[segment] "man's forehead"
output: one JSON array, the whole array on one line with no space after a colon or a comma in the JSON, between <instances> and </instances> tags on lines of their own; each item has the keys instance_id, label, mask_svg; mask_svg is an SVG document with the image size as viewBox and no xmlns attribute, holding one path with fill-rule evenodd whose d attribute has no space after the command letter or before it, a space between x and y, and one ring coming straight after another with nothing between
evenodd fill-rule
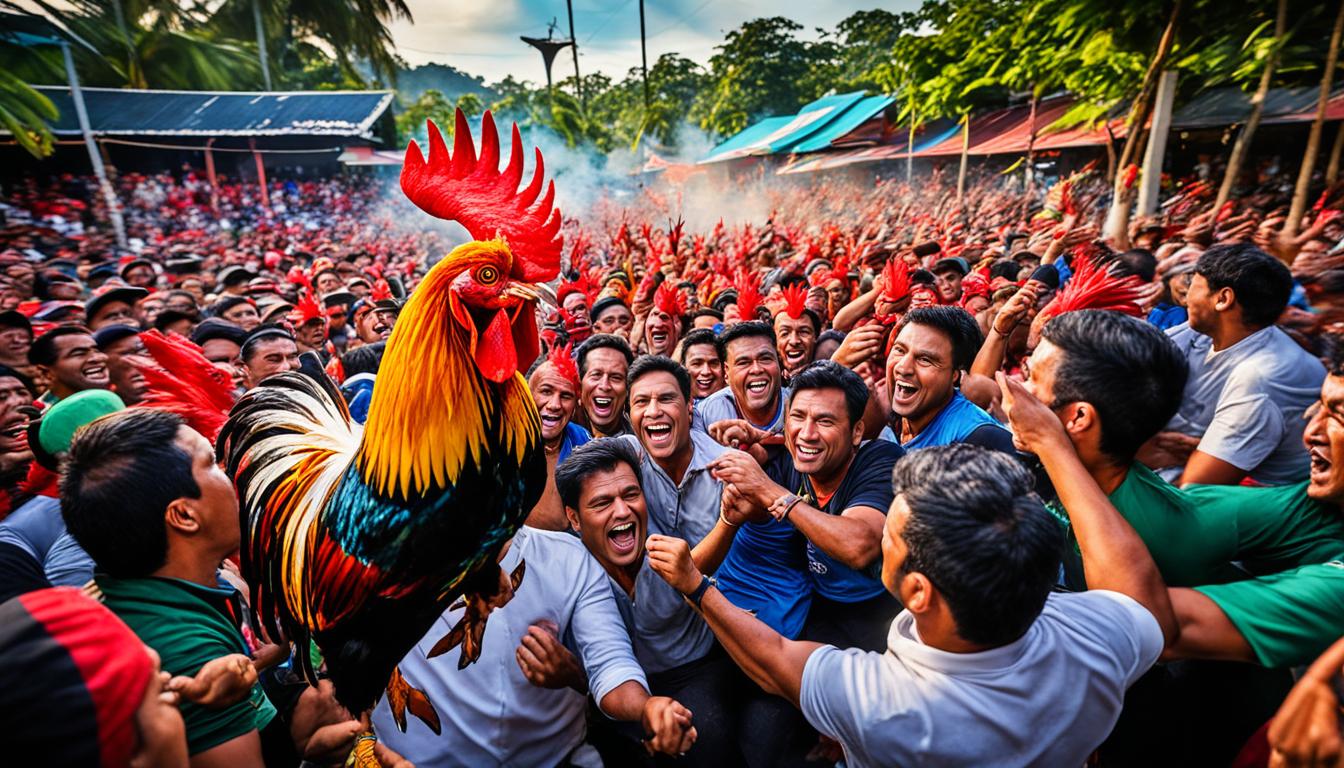
<instances>
[{"instance_id":1,"label":"man's forehead","mask_svg":"<svg viewBox=\"0 0 1344 768\"><path fill-rule=\"evenodd\" d=\"M548 361L541 364L533 373L529 385L534 391L539 389L544 385L549 385L557 389L574 393L576 389L575 385L570 380L559 373L553 364Z\"/></svg>"},{"instance_id":2,"label":"man's forehead","mask_svg":"<svg viewBox=\"0 0 1344 768\"><path fill-rule=\"evenodd\" d=\"M680 387L674 375L666 371L651 371L643 375L630 386L632 399L642 394L655 395L673 391L680 392Z\"/></svg>"},{"instance_id":3,"label":"man's forehead","mask_svg":"<svg viewBox=\"0 0 1344 768\"><path fill-rule=\"evenodd\" d=\"M1325 378L1322 386L1321 399L1327 406L1333 409L1344 409L1344 375L1331 374Z\"/></svg>"},{"instance_id":4,"label":"man's forehead","mask_svg":"<svg viewBox=\"0 0 1344 768\"><path fill-rule=\"evenodd\" d=\"M773 347L767 337L755 335L736 338L730 341L727 346L730 355L754 354L764 351L773 352Z\"/></svg>"},{"instance_id":5,"label":"man's forehead","mask_svg":"<svg viewBox=\"0 0 1344 768\"><path fill-rule=\"evenodd\" d=\"M700 358L709 358L718 359L718 352L716 346L710 343L698 343L688 347L686 351L686 357L688 361Z\"/></svg>"},{"instance_id":6,"label":"man's forehead","mask_svg":"<svg viewBox=\"0 0 1344 768\"><path fill-rule=\"evenodd\" d=\"M793 394L790 404L791 410L811 410L832 412L845 407L845 396L842 390L832 387L799 390Z\"/></svg>"},{"instance_id":7,"label":"man's forehead","mask_svg":"<svg viewBox=\"0 0 1344 768\"><path fill-rule=\"evenodd\" d=\"M622 461L618 463L613 467L594 471L583 479L581 496L583 500L589 500L597 496L622 493L630 488L639 486L638 480L632 468Z\"/></svg>"},{"instance_id":8,"label":"man's forehead","mask_svg":"<svg viewBox=\"0 0 1344 768\"><path fill-rule=\"evenodd\" d=\"M585 368L591 370L598 368L605 370L618 368L623 370L629 367L624 355L618 350L608 347L599 347L588 352L585 359Z\"/></svg>"}]
</instances>

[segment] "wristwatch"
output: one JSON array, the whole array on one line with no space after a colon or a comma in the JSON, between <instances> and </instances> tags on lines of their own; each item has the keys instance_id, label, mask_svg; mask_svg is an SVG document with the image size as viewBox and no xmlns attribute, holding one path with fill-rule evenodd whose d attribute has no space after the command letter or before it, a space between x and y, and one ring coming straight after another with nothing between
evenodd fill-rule
<instances>
[{"instance_id":1,"label":"wristwatch","mask_svg":"<svg viewBox=\"0 0 1344 768\"><path fill-rule=\"evenodd\" d=\"M699 608L704 595L710 587L716 584L716 580L711 577L702 575L702 579L700 584L693 592L685 597L694 607Z\"/></svg>"}]
</instances>

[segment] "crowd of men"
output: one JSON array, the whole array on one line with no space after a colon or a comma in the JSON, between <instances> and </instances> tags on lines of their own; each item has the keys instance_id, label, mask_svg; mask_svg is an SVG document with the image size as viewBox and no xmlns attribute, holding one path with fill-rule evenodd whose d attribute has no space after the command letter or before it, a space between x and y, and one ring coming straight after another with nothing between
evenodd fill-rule
<instances>
[{"instance_id":1,"label":"crowd of men","mask_svg":"<svg viewBox=\"0 0 1344 768\"><path fill-rule=\"evenodd\" d=\"M526 371L546 446L547 487L500 560L505 573L526 560L529 577L487 623L479 661L465 667L430 650L461 613L451 609L398 666L401 697L353 714L302 678L285 641L259 632L237 567L238 501L201 424L159 407L163 378L190 378L155 351L170 337L224 375L230 399L285 370L332 377L362 422L401 303L450 242L373 178L279 182L264 207L254 186L227 182L214 190L194 173L120 178L132 250L114 248L86 179L31 180L5 194L0 262L0 702L26 713L17 738L42 765L341 765L372 729L384 765L1229 765L1336 765L1340 757L1337 691L1344 648L1344 362L1335 307L1344 285L1344 201L1328 190L1297 234L1286 234L1276 185L1255 188L1214 211L1209 188L1192 179L1169 191L1163 215L1102 236L1105 179L1086 168L1033 195L991 176L974 180L959 203L937 173L920 185L820 183L754 190L771 201L770 221L683 232L653 193L621 208L604 202L564 226L569 244L554 306L539 309L544 352Z\"/></svg>"}]
</instances>

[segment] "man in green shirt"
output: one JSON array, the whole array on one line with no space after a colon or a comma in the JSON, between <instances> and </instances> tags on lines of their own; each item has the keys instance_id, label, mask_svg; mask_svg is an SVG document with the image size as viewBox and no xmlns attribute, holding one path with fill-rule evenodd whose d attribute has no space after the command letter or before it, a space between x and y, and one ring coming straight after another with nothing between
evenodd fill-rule
<instances>
[{"instance_id":1,"label":"man in green shirt","mask_svg":"<svg viewBox=\"0 0 1344 768\"><path fill-rule=\"evenodd\" d=\"M1197 485L1178 490L1134 459L1141 445L1159 431L1179 405L1186 374L1186 361L1166 336L1148 324L1115 312L1087 310L1067 313L1051 320L1042 331L1042 341L1027 362L1027 388L1056 411L1089 474L1147 545L1168 587L1191 587L1229 582L1330 560L1344 552L1344 520L1333 506L1308 496L1305 483L1273 488ZM1066 585L1072 589L1087 588L1075 539L1070 531L1070 544L1064 556ZM1050 509L1067 525L1069 516L1057 502Z\"/></svg>"},{"instance_id":2,"label":"man in green shirt","mask_svg":"<svg viewBox=\"0 0 1344 768\"><path fill-rule=\"evenodd\" d=\"M1312 461L1309 483L1283 487L1192 486L1180 491L1164 485L1132 461L1133 452L1169 414L1168 389L1154 384L1176 380L1170 354L1148 338L1156 335L1141 322L1112 312L1084 311L1058 316L1043 328L1042 342L1029 360L1028 390L1052 408L1093 479L1145 541L1168 584L1180 628L1179 640L1167 648L1166 657L1247 661L1280 668L1309 663L1344 632L1344 524L1339 510L1344 501L1344 365L1336 364L1326 378L1303 437ZM1129 441L1117 446L1114 437L1127 434ZM1235 560L1242 570L1230 569Z\"/></svg>"},{"instance_id":3,"label":"man in green shirt","mask_svg":"<svg viewBox=\"0 0 1344 768\"><path fill-rule=\"evenodd\" d=\"M96 581L108 607L160 655L163 669L175 676L196 676L204 666L221 657L243 654L244 667L250 651L240 631L241 606L237 592L221 585L216 573L220 563L240 546L238 503L230 480L217 466L210 443L171 413L137 409L106 416L83 429L72 444L62 486L62 509L69 531L96 562ZM182 707L192 767L262 765L261 731L277 715L252 674L243 673L249 685L210 707L185 702Z\"/></svg>"}]
</instances>

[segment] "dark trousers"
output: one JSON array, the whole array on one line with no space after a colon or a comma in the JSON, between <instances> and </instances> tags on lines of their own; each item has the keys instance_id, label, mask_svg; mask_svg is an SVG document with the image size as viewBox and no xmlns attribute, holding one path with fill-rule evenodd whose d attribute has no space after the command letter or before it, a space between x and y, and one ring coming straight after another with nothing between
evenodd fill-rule
<instances>
[{"instance_id":1,"label":"dark trousers","mask_svg":"<svg viewBox=\"0 0 1344 768\"><path fill-rule=\"evenodd\" d=\"M828 599L814 594L811 606L801 639L833 645L839 648L857 648L868 651L883 652L887 649L887 639L892 621L901 609L899 601L885 592L867 600L851 603L844 603Z\"/></svg>"}]
</instances>

